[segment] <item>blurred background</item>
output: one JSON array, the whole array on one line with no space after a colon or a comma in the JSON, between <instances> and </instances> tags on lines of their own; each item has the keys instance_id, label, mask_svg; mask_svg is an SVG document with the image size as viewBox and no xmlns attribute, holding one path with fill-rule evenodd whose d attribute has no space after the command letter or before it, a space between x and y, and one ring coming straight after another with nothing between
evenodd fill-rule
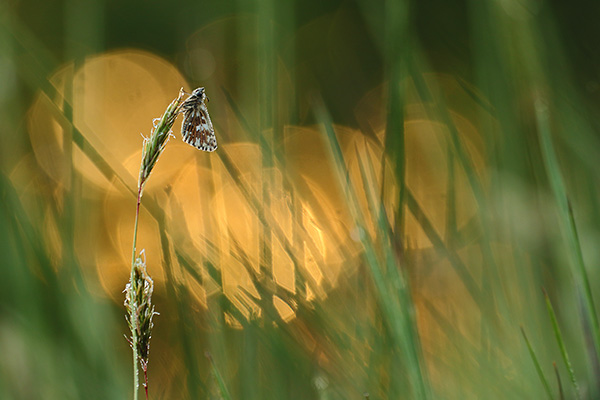
<instances>
[{"instance_id":1,"label":"blurred background","mask_svg":"<svg viewBox=\"0 0 600 400\"><path fill-rule=\"evenodd\" d=\"M0 399L115 399L132 397L131 358L122 292L129 277L137 179L143 140L179 90L205 86L219 147L215 153L203 153L180 141L181 118L144 191L138 241L155 284L156 317L149 362L150 399L522 399L599 398L600 331L596 310L600 254L600 121L597 108L600 103L600 4L582 1L539 0L235 1L58 1L4 0L0 5L0 379Z\"/></svg>"}]
</instances>

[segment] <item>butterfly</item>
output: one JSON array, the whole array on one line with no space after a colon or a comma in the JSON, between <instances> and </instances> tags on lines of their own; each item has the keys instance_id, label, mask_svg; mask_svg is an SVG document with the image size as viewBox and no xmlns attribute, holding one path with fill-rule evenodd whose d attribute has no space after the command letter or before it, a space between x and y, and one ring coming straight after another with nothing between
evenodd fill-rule
<instances>
[{"instance_id":1,"label":"butterfly","mask_svg":"<svg viewBox=\"0 0 600 400\"><path fill-rule=\"evenodd\" d=\"M212 152L217 149L217 142L213 127L206 104L209 100L205 93L204 86L194 90L190 96L184 101L181 107L181 111L184 115L181 131L183 141L203 151Z\"/></svg>"}]
</instances>

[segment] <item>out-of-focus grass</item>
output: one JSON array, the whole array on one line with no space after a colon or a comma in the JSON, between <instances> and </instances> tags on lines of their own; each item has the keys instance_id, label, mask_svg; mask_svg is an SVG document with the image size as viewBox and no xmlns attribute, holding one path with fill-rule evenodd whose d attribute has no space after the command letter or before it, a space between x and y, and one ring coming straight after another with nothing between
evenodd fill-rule
<instances>
[{"instance_id":1,"label":"out-of-focus grass","mask_svg":"<svg viewBox=\"0 0 600 400\"><path fill-rule=\"evenodd\" d=\"M234 9L204 9L203 21L218 20L227 14L253 15L256 23L235 19L221 61L243 55L220 86L211 88L224 113L212 115L222 146L207 164L224 168L221 180L230 180L257 222L258 262L234 231L203 238L204 251L190 252L171 232L188 224L176 199L166 208L162 194L146 195L144 207L159 227L164 280L149 366L151 395L157 398L331 399L368 398L596 398L600 392L598 378L599 331L594 301L599 223L597 112L574 76L578 71L565 49L572 40L553 2L457 2L459 26L443 15L441 3L424 10L420 2L287 3L263 0ZM93 9L104 13L90 27L75 22L92 11L65 2L65 51L57 51L33 30L25 5L1 5L0 74L18 83L0 94L2 134L0 240L3 255L0 288L0 398L127 398L129 358L122 305L109 301L83 278L73 227L89 221L89 231L100 230L86 210L99 206L72 162L71 153L79 148L107 180L119 183L118 191L129 194L133 211L135 182L118 158L108 156L85 136L84 127L73 124L73 87L61 92L47 80L61 61L75 60L75 69L115 37L104 33L103 17L114 22L113 5L100 2ZM15 167L21 155L33 158L24 120L31 95L39 90L53 101L53 115L63 134L63 157L70 185L55 183L34 161L31 182L15 181ZM343 201L332 214L306 194L309 183L296 175L285 137L289 125L313 126L319 131L335 185ZM323 272L328 268L305 217L307 203L319 218L322 231L336 238L335 250L343 255L342 272L334 280L317 280L307 266L308 253ZM252 182L226 145L247 140L258 144L260 183ZM424 171L414 169L411 143L415 121L439 126L439 143L425 143L417 157ZM433 211L418 182L428 182L425 169L432 165L446 174L444 194ZM165 42L143 44L147 48L167 48L166 43L180 43L173 53L186 53L184 42L195 27L160 19L173 30L163 29ZM231 295L222 259L235 260L249 282ZM294 267L294 289L279 284L275 276L278 248ZM384 88L370 105L375 111L368 122L358 100L375 86ZM288 230L275 208L279 186L287 192L286 211L291 216ZM350 147L340 124L362 129L364 135ZM464 131L463 119L476 128L482 155ZM447 158L432 161L427 150L439 146ZM198 213L209 214L222 203L198 204ZM275 303L285 303L295 316L285 320ZM453 76L459 85L452 89L434 71ZM195 287L205 288L205 304L199 307ZM150 17L157 9L130 5ZM577 385L560 387L561 375ZM184 5L174 13L187 21ZM373 149L381 150L381 158L373 162ZM463 221L465 203L471 217ZM23 191L26 182L38 190ZM335 229L344 220L344 234ZM49 234L56 225L59 239Z\"/></svg>"}]
</instances>

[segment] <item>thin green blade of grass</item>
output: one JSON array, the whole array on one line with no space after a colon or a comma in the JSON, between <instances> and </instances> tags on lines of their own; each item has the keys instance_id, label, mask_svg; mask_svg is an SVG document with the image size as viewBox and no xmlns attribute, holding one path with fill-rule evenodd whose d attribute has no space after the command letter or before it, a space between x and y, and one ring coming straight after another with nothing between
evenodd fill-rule
<instances>
[{"instance_id":1,"label":"thin green blade of grass","mask_svg":"<svg viewBox=\"0 0 600 400\"><path fill-rule=\"evenodd\" d=\"M553 369L554 369L558 387L559 396L559 400L563 400L565 399L564 392L560 376L558 369L556 365L556 362L553 362Z\"/></svg>"},{"instance_id":2,"label":"thin green blade of grass","mask_svg":"<svg viewBox=\"0 0 600 400\"><path fill-rule=\"evenodd\" d=\"M399 316L394 312L395 308L392 297L385 282L385 279L380 268L376 253L370 241L369 241L364 234L361 241L365 251L365 258L370 269L376 288L376 294L383 309L386 317L386 323L391 323L391 327L393 335L397 344L401 346L403 342L402 330L393 322L402 321L402 317ZM321 119L326 120L325 131L330 143L330 148L333 154L338 180L344 192L350 200L348 205L350 206L352 214L359 229L364 231L365 224L359 209L356 194L351 188L347 173L344 171L345 164L339 143L334 133L327 112L321 109L320 113Z\"/></svg>"},{"instance_id":3,"label":"thin green blade of grass","mask_svg":"<svg viewBox=\"0 0 600 400\"><path fill-rule=\"evenodd\" d=\"M520 328L523 337L525 341L530 355L535 367L537 373L544 388L549 399L552 400L554 399L548 382L546 378L540 365L539 361L529 340L522 325Z\"/></svg>"},{"instance_id":4,"label":"thin green blade of grass","mask_svg":"<svg viewBox=\"0 0 600 400\"><path fill-rule=\"evenodd\" d=\"M542 288L548 313L550 317L552 325L556 340L560 350L562 358L566 368L569 375L570 381L573 387L574 392L577 399L581 399L581 396L575 374L571 364L563 337L559 327L555 312L551 302L547 293L544 288L543 290Z\"/></svg>"},{"instance_id":5,"label":"thin green blade of grass","mask_svg":"<svg viewBox=\"0 0 600 400\"><path fill-rule=\"evenodd\" d=\"M424 211L418 203L411 190L406 188L406 202L407 206L432 244L435 249L448 259L451 265L467 289L469 294L476 304L480 307L480 303L483 298L483 293L479 286L467 268L458 255L446 246L442 238L436 230Z\"/></svg>"},{"instance_id":6,"label":"thin green blade of grass","mask_svg":"<svg viewBox=\"0 0 600 400\"><path fill-rule=\"evenodd\" d=\"M469 359L467 364L461 363L461 368L460 372L467 375L472 374L479 370L481 365L477 357L479 351L473 343L455 326L454 321L450 320L442 313L428 300L424 300L423 305L429 312L445 337L448 339L455 351L464 353L465 359ZM503 399L518 398L523 392L515 382L507 382L501 386L496 386L499 380L498 377L502 376L507 372L499 365L493 363L486 367L493 373L480 376L481 384L487 388L494 387L496 393ZM509 352L504 352L503 357L510 357ZM500 348L500 353L504 350Z\"/></svg>"},{"instance_id":7,"label":"thin green blade of grass","mask_svg":"<svg viewBox=\"0 0 600 400\"><path fill-rule=\"evenodd\" d=\"M542 99L538 98L535 104L535 113L539 136L542 155L548 178L558 210L561 226L566 237L570 257L575 267L573 271L578 284L582 290L586 313L591 325L595 351L596 359L600 361L600 326L593 298L592 291L584 261L572 209L569 202L566 188L552 140L551 135L549 112L548 108L542 103Z\"/></svg>"},{"instance_id":8,"label":"thin green blade of grass","mask_svg":"<svg viewBox=\"0 0 600 400\"><path fill-rule=\"evenodd\" d=\"M259 221L264 226L269 227L273 234L265 238L270 244L272 240L271 236L278 240L286 254L300 271L310 288L319 296L323 294L323 290L322 285L317 284L310 272L306 269L305 265L298 260L291 242L268 207L264 207L257 194L255 194L241 178L242 174L240 170L228 154L224 150L218 154L226 170L235 183L237 188L253 210ZM317 251L314 256L320 268L324 268L324 262Z\"/></svg>"},{"instance_id":9,"label":"thin green blade of grass","mask_svg":"<svg viewBox=\"0 0 600 400\"><path fill-rule=\"evenodd\" d=\"M273 168L275 164L275 158L273 148L276 127L274 123L277 105L274 101L274 89L277 85L277 71L275 59L275 40L273 20L275 11L273 0L257 0L257 7L258 24L256 33L258 57L249 61L255 64L258 72L258 84L260 89L258 116L260 159L262 165L259 178L261 182L258 197L261 208L256 210L257 215L271 211L273 201L272 190L274 186L274 177ZM272 225L278 224L275 218L268 220L272 223L263 223L258 225L258 264L262 278L268 282L275 282L274 275L273 255L275 244L272 239L276 229ZM279 316L274 306L273 297L265 290L264 285L258 285L259 297L256 301L263 313L262 315L267 327L274 323L280 323ZM245 359L246 367L251 368L256 365L257 360L249 360ZM278 381L275 377L272 388L275 392L278 388ZM284 234L282 230L278 235L280 243ZM293 253L292 244L288 244L288 252ZM294 256L294 265L299 268L298 261ZM271 353L277 357L277 350Z\"/></svg>"},{"instance_id":10,"label":"thin green blade of grass","mask_svg":"<svg viewBox=\"0 0 600 400\"><path fill-rule=\"evenodd\" d=\"M369 207L376 220L379 227L379 233L383 236L382 244L386 268L386 272L392 288L391 293L398 293L400 297L405 335L406 344L411 344L405 347L411 363L420 371L417 376L420 394L425 398L431 397L426 375L427 372L423 365L423 356L417 328L417 322L415 318L415 309L406 279L403 275L399 266L397 258L394 254L393 249L394 244L389 227L384 204L378 200L376 188L374 188L375 176L372 165L364 160L357 148L355 148L364 189Z\"/></svg>"},{"instance_id":11,"label":"thin green blade of grass","mask_svg":"<svg viewBox=\"0 0 600 400\"><path fill-rule=\"evenodd\" d=\"M481 304L485 318L481 319L480 329L481 349L481 362L490 363L494 357L493 353L498 349L493 344L500 340L502 332L502 320L510 321L512 315L509 307L510 289L502 278L501 273L501 264L495 259L492 244L498 240L498 233L493 229L493 225L485 222L489 221L490 203L483 183L478 175L473 158L466 148L460 133L452 118L444 96L439 89L435 91L430 89L418 67L417 62L421 59L414 56L415 61L409 64L412 79L421 101L432 103L433 119L438 119L447 127L449 134L449 140L459 165L465 173L467 181L475 199L475 210L481 230L482 237L477 242L482 254L484 263L487 267L481 277L481 287L487 298Z\"/></svg>"},{"instance_id":12,"label":"thin green blade of grass","mask_svg":"<svg viewBox=\"0 0 600 400\"><path fill-rule=\"evenodd\" d=\"M446 201L447 218L445 232L446 233L445 242L451 248L455 246L455 241L458 236L457 217L456 190L456 179L454 155L450 148L447 151L447 179L446 192L448 193Z\"/></svg>"},{"instance_id":13,"label":"thin green blade of grass","mask_svg":"<svg viewBox=\"0 0 600 400\"><path fill-rule=\"evenodd\" d=\"M482 94L473 90L462 77L457 77L457 82L461 88L475 103L488 113L492 115L496 114L494 107L489 100L482 96Z\"/></svg>"},{"instance_id":14,"label":"thin green blade of grass","mask_svg":"<svg viewBox=\"0 0 600 400\"><path fill-rule=\"evenodd\" d=\"M253 140L257 140L261 149L263 149L270 153L274 158L275 165L285 172L286 161L284 152L276 151L272 145L264 136L260 134L258 128L252 127L233 98L230 92L226 88L220 87L230 107L240 124ZM293 182L287 174L283 173L282 175L284 187L294 188L299 192L304 193L305 202L311 205L311 209L317 219L326 220L330 217L321 206L321 202L312 196L312 192L303 180L297 180ZM309 249L320 267L324 266L324 261L312 238L301 224L295 223L293 228L297 228ZM344 238L340 237L336 230L331 230L327 233L332 235L332 240L338 243L344 243ZM235 168L228 169L228 171L238 186L244 184L237 177L237 172ZM242 192L248 201L252 202L253 200L249 192L244 189ZM344 248L339 249L348 255ZM231 165L235 166L228 161L225 165Z\"/></svg>"},{"instance_id":15,"label":"thin green blade of grass","mask_svg":"<svg viewBox=\"0 0 600 400\"><path fill-rule=\"evenodd\" d=\"M249 297L261 304L268 301L270 304L268 308L263 308L264 311L269 311L274 312L275 310L271 308L272 304L272 300L274 296L278 297L284 302L293 310L295 306L304 303L306 300L298 296L292 291L274 283L276 281L271 277L266 280L252 266L249 255L245 251L242 246L235 238L231 229L229 232L233 244L232 253L242 265L248 274L252 283L257 290L259 295L258 299L248 292L243 288L241 288ZM272 321L279 321L278 313L275 312Z\"/></svg>"},{"instance_id":16,"label":"thin green blade of grass","mask_svg":"<svg viewBox=\"0 0 600 400\"><path fill-rule=\"evenodd\" d=\"M389 156L393 163L395 175L399 188L398 193L397 209L395 211L395 229L399 232L404 225L404 197L406 186L406 162L404 106L405 100L404 88L401 83L407 74L406 61L411 52L410 44L411 34L409 27L409 6L407 1L393 1L386 1L385 40L384 53L387 67L385 71L388 95L384 145L385 153Z\"/></svg>"},{"instance_id":17,"label":"thin green blade of grass","mask_svg":"<svg viewBox=\"0 0 600 400\"><path fill-rule=\"evenodd\" d=\"M243 339L242 359L239 366L241 378L239 384L240 392L244 394L244 398L253 399L261 399L261 388L258 382L260 382L260 370L256 367L260 364L259 357L261 345L260 340L261 332L260 327L255 320L250 320L242 333Z\"/></svg>"},{"instance_id":18,"label":"thin green blade of grass","mask_svg":"<svg viewBox=\"0 0 600 400\"><path fill-rule=\"evenodd\" d=\"M214 378L218 386L221 395L224 400L231 400L231 397L223 379L223 378L216 365L211 354L207 352L206 356L209 360Z\"/></svg>"},{"instance_id":19,"label":"thin green blade of grass","mask_svg":"<svg viewBox=\"0 0 600 400\"><path fill-rule=\"evenodd\" d=\"M275 165L279 167L285 166L286 162L284 153L280 151L276 151L272 145L264 136L260 134L258 128L252 127L229 91L224 87L220 87L228 104L239 123L252 139L258 141L260 148L272 154L275 159ZM305 193L305 201L310 204L314 213L320 218L324 220L328 219L328 215L323 209L319 201L311 197L311 190L306 187L303 181L292 182L288 175L284 173L282 176L284 185L291 188L295 188L300 192ZM299 228L305 243L309 248L314 256L318 257L317 262L319 266L323 266L323 261L320 257L320 252L319 252L310 236L302 226L295 224L295 228ZM238 186L243 183L236 178L237 174L236 169L228 170ZM339 237L335 231L329 232L334 235L333 239L339 243L343 243L343 238ZM250 196L244 190L243 194L248 200L252 200ZM285 168L280 169L285 171Z\"/></svg>"},{"instance_id":20,"label":"thin green blade of grass","mask_svg":"<svg viewBox=\"0 0 600 400\"><path fill-rule=\"evenodd\" d=\"M364 251L364 256L377 290L376 294L386 318L385 322L390 328L394 345L399 347L407 359L405 363L409 379L409 390L416 399L428 398L426 386L419 360L413 350L418 347L414 341L415 337L411 327L407 324L407 316L410 312L401 302L406 299L402 296L398 298L397 291L401 292L404 284L401 280L395 279L389 284L379 261L375 247L369 236L365 234L360 238ZM356 189L350 181L346 168L346 164L341 147L334 132L331 119L322 102L317 100L315 106L316 119L321 122L326 136L338 181L348 200L347 204L358 228L365 231L365 218L360 209ZM396 263L392 263L387 270L398 272ZM376 192L366 196L377 196Z\"/></svg>"},{"instance_id":21,"label":"thin green blade of grass","mask_svg":"<svg viewBox=\"0 0 600 400\"><path fill-rule=\"evenodd\" d=\"M494 258L490 243L492 242L492 234L489 227L484 223L485 219L485 212L487 208L487 200L482 182L476 172L475 163L462 142L461 136L450 114L449 110L445 105L445 100L442 95L439 95L432 92L425 81L422 74L416 64L416 60L409 65L410 75L417 91L422 101L432 103L435 114L448 129L451 144L460 166L465 173L468 182L476 201L476 212L481 222L483 238L480 242L482 253L489 268L492 277L495 282L501 283L497 264ZM484 286L486 286L488 295L492 297L486 304L495 305L494 299L495 293L491 284L489 274L483 274ZM502 298L501 306L506 306L506 300ZM489 311L488 315L493 316L496 314Z\"/></svg>"},{"instance_id":22,"label":"thin green blade of grass","mask_svg":"<svg viewBox=\"0 0 600 400\"><path fill-rule=\"evenodd\" d=\"M191 301L187 288L182 285L178 285L174 277L172 255L170 251L171 245L169 237L166 233L166 229L160 229L161 248L164 268L166 275L166 288L169 299L174 305L176 312L176 321L192 320L185 315L189 312L190 308L184 306ZM192 398L199 398L201 395L205 397L208 393L207 388L200 376L200 369L196 358L195 343L193 339L193 333L189 331L187 324L176 324L176 329L182 344L183 354L183 359L188 376L186 380L188 392Z\"/></svg>"},{"instance_id":23,"label":"thin green blade of grass","mask_svg":"<svg viewBox=\"0 0 600 400\"><path fill-rule=\"evenodd\" d=\"M481 208L485 200L484 191L479 178L476 174L476 170L474 162L462 142L460 134L447 108L441 95L434 94L430 89L422 74L414 62L409 65L410 75L420 98L422 102L431 103L435 114L446 126L449 130L451 141L459 162L467 177L470 186L477 201L477 207Z\"/></svg>"}]
</instances>

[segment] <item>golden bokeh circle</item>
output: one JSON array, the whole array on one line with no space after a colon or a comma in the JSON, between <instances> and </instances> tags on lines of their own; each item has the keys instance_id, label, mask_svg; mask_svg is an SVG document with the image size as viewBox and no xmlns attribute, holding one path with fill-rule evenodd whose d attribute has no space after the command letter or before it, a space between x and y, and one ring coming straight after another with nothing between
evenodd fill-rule
<instances>
[{"instance_id":1,"label":"golden bokeh circle","mask_svg":"<svg viewBox=\"0 0 600 400\"><path fill-rule=\"evenodd\" d=\"M176 97L180 86L188 89L184 78L173 65L151 53L129 49L105 53L87 58L83 64L75 69L72 63L61 68L48 79L57 92L53 94L39 92L30 109L27 123L34 154L45 172L58 183L70 187L70 165L91 183L106 190L111 188L111 183L96 166L98 162L106 163L120 173L136 179L139 165L134 162L123 164L135 154L139 154L143 136L149 136L153 119L161 116L167 104ZM161 160L163 167L155 172L153 182L164 183L171 173L169 169L171 155L166 151ZM71 139L71 134L79 143L78 134L70 132L71 126L81 133L85 146L95 154L90 160L89 152L82 151L78 145L65 146ZM178 123L173 130L180 129ZM176 159L180 161L181 155L177 155Z\"/></svg>"},{"instance_id":2,"label":"golden bokeh circle","mask_svg":"<svg viewBox=\"0 0 600 400\"><path fill-rule=\"evenodd\" d=\"M403 240L407 248L420 249L432 247L430 234L423 229L423 221L418 220L425 218L440 238L444 239L449 234L448 229L461 230L467 228L477 213L477 203L463 164L458 154L448 123L455 129L456 138L462 149L478 184L482 188L487 187L487 156L484 140L481 133L485 130L482 124L487 123L487 134L494 134L497 123L483 105L474 101L473 96L478 94L476 89L455 77L442 74L423 74L423 82L436 98L446 100L444 104L421 99L412 79L402 82L400 87L406 101L403 112L404 130L404 155L406 187L420 209L420 215L416 215L407 204L404 208L405 217ZM363 131L378 138L381 143L385 140L387 118L386 109L387 87L380 86L367 93L354 110ZM439 107L445 107L447 119L440 115Z\"/></svg>"}]
</instances>

